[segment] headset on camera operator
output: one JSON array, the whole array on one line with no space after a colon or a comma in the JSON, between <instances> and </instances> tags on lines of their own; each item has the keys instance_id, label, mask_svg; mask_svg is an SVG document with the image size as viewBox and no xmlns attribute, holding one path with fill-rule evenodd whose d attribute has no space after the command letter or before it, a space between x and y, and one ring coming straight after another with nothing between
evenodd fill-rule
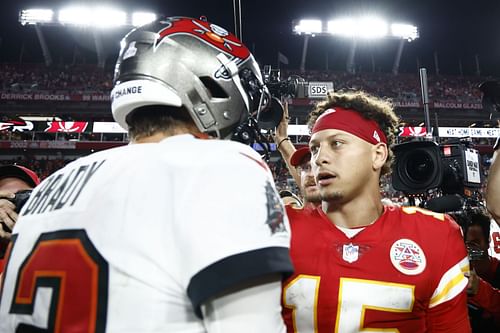
<instances>
[{"instance_id":1,"label":"headset on camera operator","mask_svg":"<svg viewBox=\"0 0 500 333\"><path fill-rule=\"evenodd\" d=\"M33 188L41 182L35 172L25 167L18 165L8 165L0 167L0 274L3 270L3 259L6 249L11 237L12 230L17 220L19 211L28 198L32 188Z\"/></svg>"}]
</instances>

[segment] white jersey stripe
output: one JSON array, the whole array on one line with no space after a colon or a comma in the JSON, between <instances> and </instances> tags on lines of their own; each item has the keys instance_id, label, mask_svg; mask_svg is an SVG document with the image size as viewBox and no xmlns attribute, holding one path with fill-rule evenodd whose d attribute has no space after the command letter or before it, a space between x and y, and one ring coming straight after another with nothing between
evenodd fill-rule
<instances>
[{"instance_id":1,"label":"white jersey stripe","mask_svg":"<svg viewBox=\"0 0 500 333\"><path fill-rule=\"evenodd\" d=\"M448 270L442 277L430 300L429 309L443 303L453 298L459 294L467 285L467 279L463 273L468 271L469 264L467 256L465 258Z\"/></svg>"}]
</instances>

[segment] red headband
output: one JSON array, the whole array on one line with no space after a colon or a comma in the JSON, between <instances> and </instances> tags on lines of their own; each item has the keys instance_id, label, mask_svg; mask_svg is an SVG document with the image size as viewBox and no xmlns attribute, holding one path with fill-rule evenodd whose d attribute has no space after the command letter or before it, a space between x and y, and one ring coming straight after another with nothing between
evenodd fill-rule
<instances>
[{"instance_id":1,"label":"red headband","mask_svg":"<svg viewBox=\"0 0 500 333\"><path fill-rule=\"evenodd\" d=\"M387 144L387 140L385 135L377 123L373 120L369 120L360 115L357 111L350 109L346 109L338 107L334 107L327 110L318 117L312 130L312 134L313 134L322 130L331 129L336 129L345 131L354 135L372 144L376 144L382 142Z\"/></svg>"}]
</instances>

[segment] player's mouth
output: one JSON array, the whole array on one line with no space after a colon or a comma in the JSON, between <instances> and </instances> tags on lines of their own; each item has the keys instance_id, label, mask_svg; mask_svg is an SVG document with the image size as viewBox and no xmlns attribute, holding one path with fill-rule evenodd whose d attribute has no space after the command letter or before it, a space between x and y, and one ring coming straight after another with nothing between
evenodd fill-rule
<instances>
[{"instance_id":1,"label":"player's mouth","mask_svg":"<svg viewBox=\"0 0 500 333\"><path fill-rule=\"evenodd\" d=\"M317 177L317 184L320 186L326 186L332 183L336 177L336 175L332 173L328 172L320 172Z\"/></svg>"}]
</instances>

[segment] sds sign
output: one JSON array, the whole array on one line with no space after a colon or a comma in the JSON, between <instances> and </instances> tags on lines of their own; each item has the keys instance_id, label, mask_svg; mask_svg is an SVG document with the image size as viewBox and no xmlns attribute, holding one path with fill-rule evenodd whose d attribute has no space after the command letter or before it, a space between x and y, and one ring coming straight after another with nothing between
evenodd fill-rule
<instances>
[{"instance_id":1,"label":"sds sign","mask_svg":"<svg viewBox=\"0 0 500 333\"><path fill-rule=\"evenodd\" d=\"M328 91L332 91L333 89L333 82L309 82L308 91L308 97L311 98L319 98L324 97L327 95Z\"/></svg>"}]
</instances>

